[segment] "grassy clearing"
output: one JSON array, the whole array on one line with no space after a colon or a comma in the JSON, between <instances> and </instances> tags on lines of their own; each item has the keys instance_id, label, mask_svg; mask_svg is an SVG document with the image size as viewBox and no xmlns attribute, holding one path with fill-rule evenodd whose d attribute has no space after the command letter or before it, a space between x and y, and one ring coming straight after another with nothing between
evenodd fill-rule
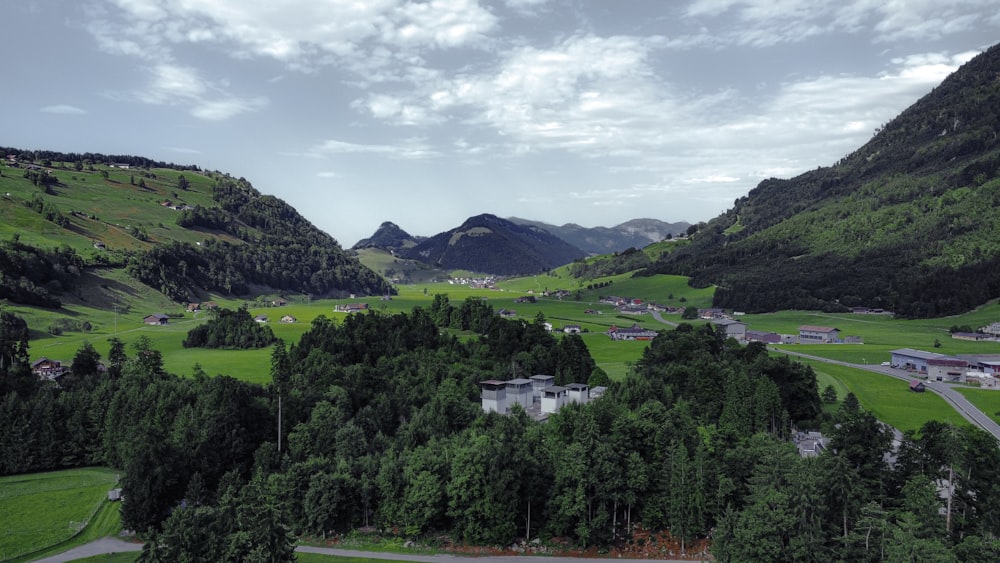
<instances>
[{"instance_id":1,"label":"grassy clearing","mask_svg":"<svg viewBox=\"0 0 1000 563\"><path fill-rule=\"evenodd\" d=\"M119 527L118 506L106 500L107 493L118 482L118 474L110 469L89 468L24 475L0 477L0 529L5 531L0 537L0 560L14 560L29 553L36 555L38 550L54 546L64 546L71 541L81 543L116 532Z\"/></svg>"},{"instance_id":2,"label":"grassy clearing","mask_svg":"<svg viewBox=\"0 0 1000 563\"><path fill-rule=\"evenodd\" d=\"M949 422L959 425L970 424L942 398L934 393L911 393L905 381L863 370L825 363L820 361L792 358L812 366L817 373L817 378L821 389L835 381L841 385L834 385L841 399L846 391L854 393L862 407L871 412L880 420L902 431L917 430L930 420Z\"/></svg>"},{"instance_id":3,"label":"grassy clearing","mask_svg":"<svg viewBox=\"0 0 1000 563\"><path fill-rule=\"evenodd\" d=\"M975 406L994 421L1000 423L1000 392L993 390L988 390L971 388L955 387L955 390L962 394Z\"/></svg>"}]
</instances>

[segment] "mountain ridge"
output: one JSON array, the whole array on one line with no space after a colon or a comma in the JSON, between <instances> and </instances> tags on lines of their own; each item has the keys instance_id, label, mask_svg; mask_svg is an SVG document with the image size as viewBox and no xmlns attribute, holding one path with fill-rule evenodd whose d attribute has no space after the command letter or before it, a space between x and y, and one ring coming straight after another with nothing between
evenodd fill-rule
<instances>
[{"instance_id":1,"label":"mountain ridge","mask_svg":"<svg viewBox=\"0 0 1000 563\"><path fill-rule=\"evenodd\" d=\"M689 275L694 286L718 285L714 305L753 312L796 308L841 311L853 306L880 307L908 317L932 317L965 312L1000 295L1000 236L992 226L1000 222L1000 50L994 46L966 63L926 95L881 128L872 139L831 166L813 170L790 179L765 180L694 234L689 247L665 257L646 272Z\"/></svg>"}]
</instances>

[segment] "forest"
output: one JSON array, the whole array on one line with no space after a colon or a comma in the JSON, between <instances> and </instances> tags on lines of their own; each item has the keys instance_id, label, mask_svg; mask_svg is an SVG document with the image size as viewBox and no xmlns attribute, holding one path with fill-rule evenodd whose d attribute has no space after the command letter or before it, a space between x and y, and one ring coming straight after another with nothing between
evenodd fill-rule
<instances>
[{"instance_id":1,"label":"forest","mask_svg":"<svg viewBox=\"0 0 1000 563\"><path fill-rule=\"evenodd\" d=\"M271 328L261 323L256 322L245 306L234 311L225 308L209 310L210 319L189 331L183 343L184 348L192 347L237 349L262 348L274 343L276 339Z\"/></svg>"},{"instance_id":2,"label":"forest","mask_svg":"<svg viewBox=\"0 0 1000 563\"><path fill-rule=\"evenodd\" d=\"M639 529L667 530L686 546L708 542L719 561L995 561L1000 555L1000 449L980 430L930 423L893 448L891 431L849 397L835 414L823 414L812 368L772 356L759 344L742 347L707 325L686 324L658 334L626 379L612 383L603 398L566 407L539 424L517 407L509 416L482 412L477 382L552 373L558 384L588 381L598 371L579 335L554 336L543 329L543 320L501 320L487 303L473 298L457 304L438 294L430 307L392 315L370 313L349 316L341 323L318 317L298 343L274 345L268 386L245 383L226 376L181 378L164 372L161 355L142 338L129 348L114 340L106 360L85 343L73 359L73 373L56 385L33 378L27 365L28 333L22 320L6 312L0 320L0 357L5 357L0 398L0 474L100 464L123 470L122 522L147 540L142 561L291 559L295 540L329 537L361 528L391 530L418 541L505 545L519 538L559 538L579 546L625 545ZM791 440L794 429L820 429L831 438L830 450L817 457L801 458ZM479 336L456 338L446 327L466 329ZM952 494L941 497L942 483Z\"/></svg>"}]
</instances>

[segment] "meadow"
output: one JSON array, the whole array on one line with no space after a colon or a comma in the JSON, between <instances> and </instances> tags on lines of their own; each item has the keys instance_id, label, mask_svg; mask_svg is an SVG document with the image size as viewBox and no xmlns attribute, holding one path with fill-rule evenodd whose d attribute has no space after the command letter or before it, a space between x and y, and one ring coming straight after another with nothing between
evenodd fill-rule
<instances>
[{"instance_id":1,"label":"meadow","mask_svg":"<svg viewBox=\"0 0 1000 563\"><path fill-rule=\"evenodd\" d=\"M55 546L69 547L116 532L119 527L118 506L107 500L107 492L115 487L119 477L115 471L99 468L86 468L43 473L0 477L0 531L0 560L19 560L30 554L32 558L42 555L38 551Z\"/></svg>"},{"instance_id":2,"label":"meadow","mask_svg":"<svg viewBox=\"0 0 1000 563\"><path fill-rule=\"evenodd\" d=\"M863 370L808 359L792 358L813 367L816 373L820 391L828 385L833 385L838 392L838 398L842 400L848 391L855 394L860 405L880 420L904 432L912 430L917 432L927 421L934 420L961 425L969 424L960 414L936 393L912 393L905 381Z\"/></svg>"}]
</instances>

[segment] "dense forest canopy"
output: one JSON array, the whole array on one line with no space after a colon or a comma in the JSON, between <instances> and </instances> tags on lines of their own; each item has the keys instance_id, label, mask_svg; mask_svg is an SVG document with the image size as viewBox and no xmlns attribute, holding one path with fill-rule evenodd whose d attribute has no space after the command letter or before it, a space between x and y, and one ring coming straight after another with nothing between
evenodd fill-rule
<instances>
[{"instance_id":1,"label":"dense forest canopy","mask_svg":"<svg viewBox=\"0 0 1000 563\"><path fill-rule=\"evenodd\" d=\"M789 180L767 179L735 202L734 207L699 229L690 246L664 257L645 272L689 275L696 286L718 285L714 305L751 312L799 309L838 311L855 305L883 308L908 317L938 317L967 311L1000 295L1000 234L994 226L1000 221L1000 81L1000 47L994 46L962 66L939 86L879 130L872 140L834 165L811 171Z\"/></svg>"},{"instance_id":2,"label":"dense forest canopy","mask_svg":"<svg viewBox=\"0 0 1000 563\"><path fill-rule=\"evenodd\" d=\"M519 537L565 538L577 545L613 545L628 542L637 528L666 529L687 545L711 537L713 554L721 561L995 560L1000 553L1000 449L979 430L930 423L892 451L890 431L850 398L836 415L823 415L812 368L767 354L761 345L740 346L707 324L660 332L626 380L612 383L603 398L566 407L539 424L518 407L509 415L482 412L477 381L553 373L559 383L587 380L596 369L579 335L552 336L536 321L500 319L485 302L473 298L457 305L439 294L431 307L397 315L358 314L339 324L320 316L296 345L277 344L272 354L272 383L261 387L224 376L183 378L164 373L160 354L141 339L130 350L115 340L104 371L92 346L84 345L73 360L73 374L57 387L29 375L17 320L4 316L0 341L16 362L4 365L0 407L0 474L104 463L123 470L123 524L149 538L142 560L178 560L197 554L237 562L252 552L287 561L295 537L324 537L368 525L414 538L448 536L455 541L503 545ZM794 427L821 428L832 437L831 450L816 458L801 458L790 440ZM947 501L937 493L942 477L955 484L955 494ZM442 327L465 328L480 336L459 340Z\"/></svg>"}]
</instances>

